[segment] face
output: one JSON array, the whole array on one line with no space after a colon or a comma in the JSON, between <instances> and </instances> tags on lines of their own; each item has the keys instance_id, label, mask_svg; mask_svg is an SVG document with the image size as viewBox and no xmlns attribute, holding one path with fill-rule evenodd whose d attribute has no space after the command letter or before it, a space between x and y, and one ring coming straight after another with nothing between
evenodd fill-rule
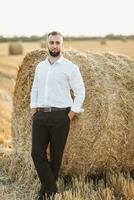
<instances>
[{"instance_id":1,"label":"face","mask_svg":"<svg viewBox=\"0 0 134 200\"><path fill-rule=\"evenodd\" d=\"M50 35L47 40L47 45L49 52L50 55L54 57L55 57L59 56L62 49L63 40L61 36L59 35Z\"/></svg>"}]
</instances>

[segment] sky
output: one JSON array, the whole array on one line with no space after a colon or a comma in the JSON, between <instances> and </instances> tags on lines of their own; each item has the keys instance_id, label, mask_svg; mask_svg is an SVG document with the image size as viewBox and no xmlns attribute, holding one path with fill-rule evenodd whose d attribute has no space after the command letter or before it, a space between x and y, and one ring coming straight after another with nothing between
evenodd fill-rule
<instances>
[{"instance_id":1,"label":"sky","mask_svg":"<svg viewBox=\"0 0 134 200\"><path fill-rule=\"evenodd\" d=\"M65 36L104 36L108 34L121 34L125 35L134 34L134 0L0 0L0 7L1 5L0 14L0 35L7 36L22 36L22 35L26 36L37 35L41 36L51 31L57 31L61 32Z\"/></svg>"}]
</instances>

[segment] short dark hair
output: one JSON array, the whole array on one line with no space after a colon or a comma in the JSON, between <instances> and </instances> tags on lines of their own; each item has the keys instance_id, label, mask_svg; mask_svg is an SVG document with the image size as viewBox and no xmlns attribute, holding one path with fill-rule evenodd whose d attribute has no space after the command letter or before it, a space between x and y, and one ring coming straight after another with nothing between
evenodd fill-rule
<instances>
[{"instance_id":1,"label":"short dark hair","mask_svg":"<svg viewBox=\"0 0 134 200\"><path fill-rule=\"evenodd\" d=\"M61 33L56 31L51 31L53 32L48 33L47 37L51 36L49 35L54 35L52 36L57 35L61 35L59 36L63 37Z\"/></svg>"}]
</instances>

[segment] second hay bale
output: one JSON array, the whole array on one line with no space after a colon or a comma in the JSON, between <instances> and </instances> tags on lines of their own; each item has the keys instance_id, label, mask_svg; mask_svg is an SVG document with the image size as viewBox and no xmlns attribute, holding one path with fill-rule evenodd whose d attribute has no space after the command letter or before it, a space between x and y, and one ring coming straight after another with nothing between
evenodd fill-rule
<instances>
[{"instance_id":1,"label":"second hay bale","mask_svg":"<svg viewBox=\"0 0 134 200\"><path fill-rule=\"evenodd\" d=\"M23 54L23 50L22 43L20 42L11 42L13 43L9 43L8 50L9 55L19 55Z\"/></svg>"},{"instance_id":2,"label":"second hay bale","mask_svg":"<svg viewBox=\"0 0 134 200\"><path fill-rule=\"evenodd\" d=\"M46 48L47 47L46 42L47 41L41 40L40 43L40 47L42 48Z\"/></svg>"}]
</instances>

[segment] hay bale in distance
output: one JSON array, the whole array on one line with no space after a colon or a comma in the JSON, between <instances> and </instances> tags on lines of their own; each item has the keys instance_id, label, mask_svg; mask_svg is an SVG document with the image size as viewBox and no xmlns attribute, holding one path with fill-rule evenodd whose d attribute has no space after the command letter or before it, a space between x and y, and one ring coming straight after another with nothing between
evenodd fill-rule
<instances>
[{"instance_id":1,"label":"hay bale in distance","mask_svg":"<svg viewBox=\"0 0 134 200\"><path fill-rule=\"evenodd\" d=\"M20 42L11 42L13 43L9 43L8 50L9 55L19 55L23 54L23 50L22 43Z\"/></svg>"},{"instance_id":2,"label":"hay bale in distance","mask_svg":"<svg viewBox=\"0 0 134 200\"><path fill-rule=\"evenodd\" d=\"M107 53L100 54L94 53L81 54L76 51L67 51L63 53L65 57L71 60L79 66L86 86L86 98L84 104L85 112L78 115L71 123L71 125L68 139L64 153L63 160L60 172L62 175L69 174L83 174L92 173L98 170L108 170L112 169L121 170L130 170L133 168L134 158L134 85L134 60L124 56ZM19 155L19 159L22 161L21 166L27 166L27 169L31 170L33 165L31 157L31 120L29 104L30 104L30 93L36 64L46 58L47 54L46 50L35 50L26 55L18 72L14 93L13 102L12 132L14 137L15 149L14 155ZM11 165L15 168L17 166Z\"/></svg>"},{"instance_id":3,"label":"hay bale in distance","mask_svg":"<svg viewBox=\"0 0 134 200\"><path fill-rule=\"evenodd\" d=\"M42 48L46 48L46 42L43 40L41 40L40 43L40 47Z\"/></svg>"},{"instance_id":4,"label":"hay bale in distance","mask_svg":"<svg viewBox=\"0 0 134 200\"><path fill-rule=\"evenodd\" d=\"M107 43L106 39L101 39L100 42L101 45L106 45Z\"/></svg>"},{"instance_id":5,"label":"hay bale in distance","mask_svg":"<svg viewBox=\"0 0 134 200\"><path fill-rule=\"evenodd\" d=\"M128 41L127 37L123 36L122 38L121 36L121 41L123 42L127 42Z\"/></svg>"}]
</instances>

